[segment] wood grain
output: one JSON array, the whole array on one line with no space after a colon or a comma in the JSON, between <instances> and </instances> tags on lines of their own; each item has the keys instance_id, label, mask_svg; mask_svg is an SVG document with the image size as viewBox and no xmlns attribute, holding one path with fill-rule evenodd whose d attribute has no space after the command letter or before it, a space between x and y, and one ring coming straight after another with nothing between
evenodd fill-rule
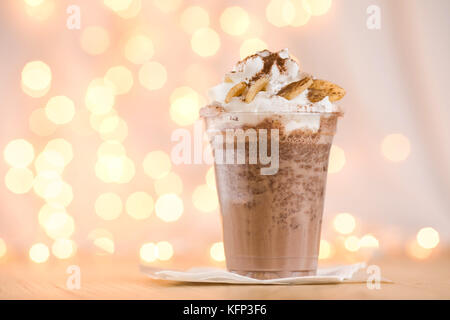
<instances>
[{"instance_id":1,"label":"wood grain","mask_svg":"<svg viewBox=\"0 0 450 320\"><path fill-rule=\"evenodd\" d=\"M104 257L85 256L74 261L51 261L41 265L34 264L25 259L17 259L0 263L0 299L450 299L450 255L441 255L426 261L416 261L403 257L384 257L371 262L380 266L383 277L393 280L394 284L382 283L380 290L370 290L363 284L315 285L285 286L273 285L269 286L178 283L174 282L152 280L139 272L139 262L136 258ZM77 264L81 269L81 288L77 290L70 290L65 286L68 276L66 272L67 266Z\"/></svg>"}]
</instances>

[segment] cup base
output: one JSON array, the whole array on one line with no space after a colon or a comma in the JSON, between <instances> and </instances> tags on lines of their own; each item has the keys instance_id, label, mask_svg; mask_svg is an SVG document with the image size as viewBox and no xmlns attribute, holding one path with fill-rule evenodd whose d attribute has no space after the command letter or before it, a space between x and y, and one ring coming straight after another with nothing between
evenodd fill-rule
<instances>
[{"instance_id":1,"label":"cup base","mask_svg":"<svg viewBox=\"0 0 450 320\"><path fill-rule=\"evenodd\" d=\"M235 270L228 270L233 273L234 273L248 277L261 280L266 280L284 278L296 277L307 276L312 276L316 275L316 270L289 271L255 271Z\"/></svg>"}]
</instances>

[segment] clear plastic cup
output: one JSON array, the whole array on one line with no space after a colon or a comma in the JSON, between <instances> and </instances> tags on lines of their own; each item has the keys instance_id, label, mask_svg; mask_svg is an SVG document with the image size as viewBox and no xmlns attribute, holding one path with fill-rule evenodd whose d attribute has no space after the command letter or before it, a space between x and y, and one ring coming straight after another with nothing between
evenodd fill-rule
<instances>
[{"instance_id":1,"label":"clear plastic cup","mask_svg":"<svg viewBox=\"0 0 450 320\"><path fill-rule=\"evenodd\" d=\"M322 217L330 147L336 128L338 113L287 113L283 114L261 113L222 113L204 115L208 135L214 152L216 180L221 212L227 269L238 274L260 279L266 279L312 275L316 273L319 249ZM230 162L232 152L234 157L234 163Z\"/></svg>"}]
</instances>

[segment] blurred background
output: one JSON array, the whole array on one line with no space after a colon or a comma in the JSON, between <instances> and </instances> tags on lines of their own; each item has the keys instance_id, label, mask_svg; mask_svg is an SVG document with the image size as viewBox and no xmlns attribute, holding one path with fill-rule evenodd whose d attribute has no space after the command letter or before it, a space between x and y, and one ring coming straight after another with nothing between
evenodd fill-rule
<instances>
[{"instance_id":1,"label":"blurred background","mask_svg":"<svg viewBox=\"0 0 450 320\"><path fill-rule=\"evenodd\" d=\"M241 58L265 48L276 51L287 47L305 71L338 84L346 89L348 95L340 102L346 113L339 124L331 154L320 256L320 263L367 260L374 255L402 254L412 259L431 259L444 253L450 242L450 110L447 75L450 68L450 2L446 0L288 0L256 1L120 0L11 0L0 2L0 97L2 104L0 147L2 151L0 195L0 264L19 258L32 263L53 263L61 260L72 261L82 255L102 255L117 259L130 256L138 262L176 267L179 262L188 260L191 265L224 265L220 218L213 171L210 164L176 165L171 162L172 132L181 127L192 132L200 109L206 102L207 89L221 81L224 74Z\"/></svg>"}]
</instances>

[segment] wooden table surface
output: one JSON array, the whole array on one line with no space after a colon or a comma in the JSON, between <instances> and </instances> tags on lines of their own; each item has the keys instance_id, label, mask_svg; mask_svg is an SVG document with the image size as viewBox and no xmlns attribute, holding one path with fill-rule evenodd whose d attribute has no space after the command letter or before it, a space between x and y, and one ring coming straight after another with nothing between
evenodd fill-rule
<instances>
[{"instance_id":1,"label":"wooden table surface","mask_svg":"<svg viewBox=\"0 0 450 320\"><path fill-rule=\"evenodd\" d=\"M181 283L149 279L139 271L137 259L127 259L116 257L83 257L74 262L50 261L42 265L38 265L25 260L18 259L0 263L0 299L450 299L450 255L441 255L425 261L415 261L405 257L384 257L370 262L380 266L383 277L393 280L395 283L381 283L381 290L369 290L365 283L349 284L281 286L282 285L234 285ZM65 270L72 264L79 264L81 273L81 288L77 290L69 290L66 286L68 275Z\"/></svg>"}]
</instances>

